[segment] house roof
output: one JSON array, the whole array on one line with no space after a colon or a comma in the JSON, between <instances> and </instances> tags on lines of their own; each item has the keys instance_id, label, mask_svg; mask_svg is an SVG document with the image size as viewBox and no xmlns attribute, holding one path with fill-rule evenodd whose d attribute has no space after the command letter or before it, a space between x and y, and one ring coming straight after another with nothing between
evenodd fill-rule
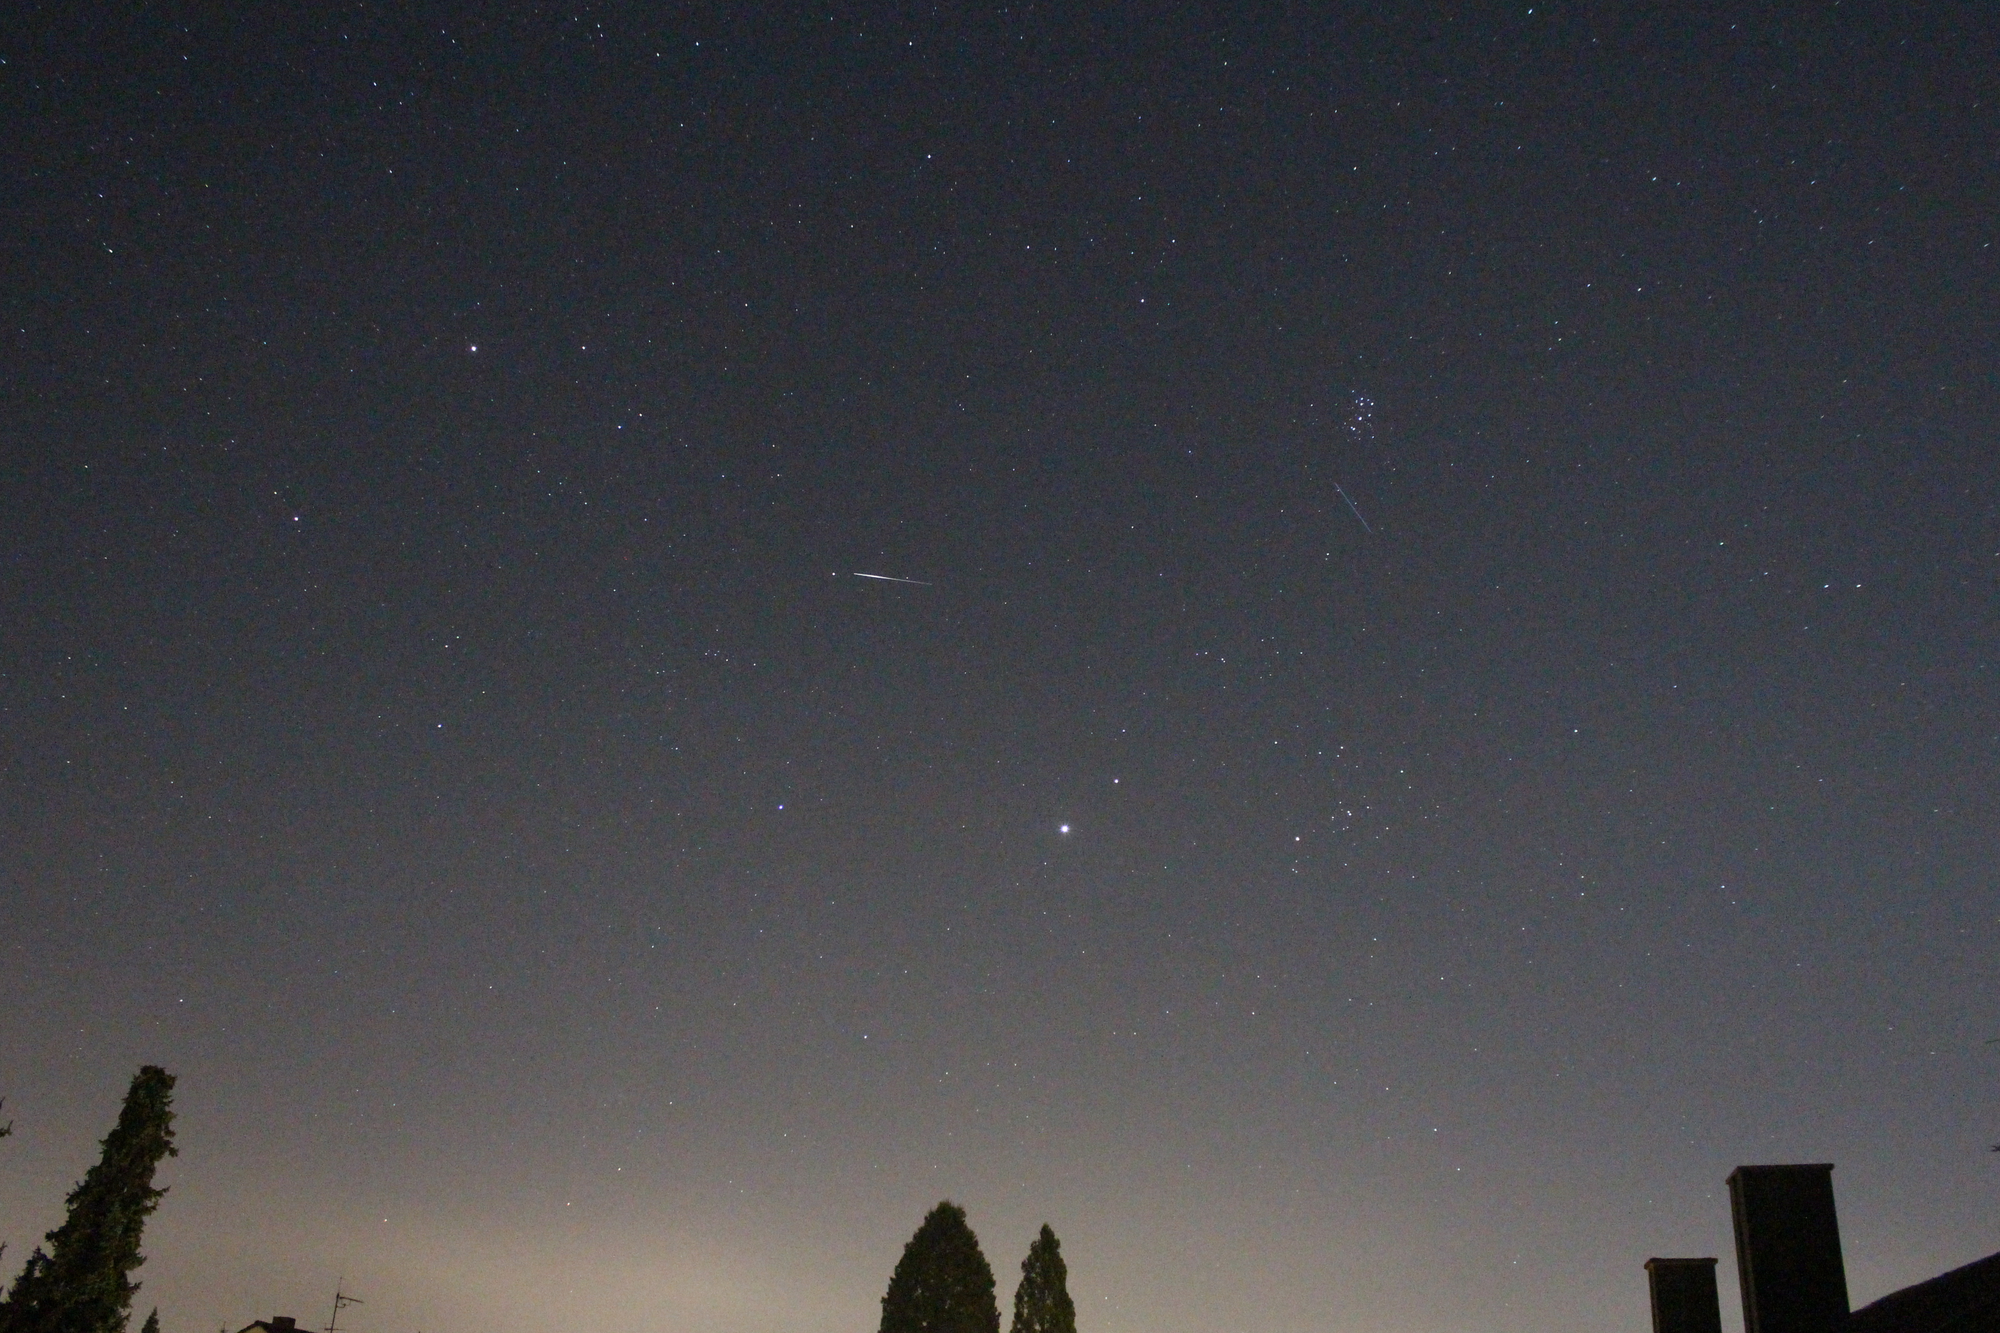
<instances>
[{"instance_id":1,"label":"house roof","mask_svg":"<svg viewBox=\"0 0 2000 1333\"><path fill-rule=\"evenodd\" d=\"M2000 1252L1934 1278L1890 1294L1853 1313L1847 1333L1987 1333L2000 1328Z\"/></svg>"}]
</instances>

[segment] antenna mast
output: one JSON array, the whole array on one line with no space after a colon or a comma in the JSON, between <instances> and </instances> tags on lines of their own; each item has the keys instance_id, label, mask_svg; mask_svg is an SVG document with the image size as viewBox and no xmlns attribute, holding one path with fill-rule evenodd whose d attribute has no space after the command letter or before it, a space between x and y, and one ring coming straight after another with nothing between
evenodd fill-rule
<instances>
[{"instance_id":1,"label":"antenna mast","mask_svg":"<svg viewBox=\"0 0 2000 1333\"><path fill-rule=\"evenodd\" d=\"M343 1279L337 1281L331 1317L325 1333L338 1333L338 1320L341 1310L347 1307L364 1303L361 1299L346 1294L340 1289Z\"/></svg>"}]
</instances>

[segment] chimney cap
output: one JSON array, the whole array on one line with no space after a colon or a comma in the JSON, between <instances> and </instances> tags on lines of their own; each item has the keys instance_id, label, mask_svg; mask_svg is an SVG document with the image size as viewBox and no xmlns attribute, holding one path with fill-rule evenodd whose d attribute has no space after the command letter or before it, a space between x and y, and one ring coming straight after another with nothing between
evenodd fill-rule
<instances>
[{"instance_id":1,"label":"chimney cap","mask_svg":"<svg viewBox=\"0 0 2000 1333\"><path fill-rule=\"evenodd\" d=\"M1836 1164L1829 1162L1815 1163L1766 1164L1740 1165L1731 1172L1731 1179L1740 1176L1816 1171L1832 1172Z\"/></svg>"}]
</instances>

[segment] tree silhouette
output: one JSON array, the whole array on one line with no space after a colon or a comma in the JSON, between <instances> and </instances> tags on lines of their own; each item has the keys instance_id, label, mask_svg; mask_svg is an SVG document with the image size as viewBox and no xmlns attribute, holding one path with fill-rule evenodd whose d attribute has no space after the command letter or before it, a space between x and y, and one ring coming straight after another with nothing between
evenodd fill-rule
<instances>
[{"instance_id":1,"label":"tree silhouette","mask_svg":"<svg viewBox=\"0 0 2000 1333\"><path fill-rule=\"evenodd\" d=\"M175 1079L160 1067L144 1066L132 1080L117 1124L102 1142L102 1157L67 1198L68 1216L60 1228L47 1234L48 1250L35 1249L0 1307L0 1333L124 1333L137 1285L128 1275L144 1261L139 1248L144 1223L166 1191L152 1184L160 1158L174 1154L171 1103Z\"/></svg>"},{"instance_id":2,"label":"tree silhouette","mask_svg":"<svg viewBox=\"0 0 2000 1333\"><path fill-rule=\"evenodd\" d=\"M1050 1227L1044 1224L1022 1264L1022 1277L1016 1292L1010 1333L1075 1333L1075 1307L1066 1289L1066 1265L1060 1254L1059 1241Z\"/></svg>"},{"instance_id":3,"label":"tree silhouette","mask_svg":"<svg viewBox=\"0 0 2000 1333\"><path fill-rule=\"evenodd\" d=\"M947 1200L933 1208L906 1246L885 1293L880 1333L998 1333L999 1321L993 1273L965 1219L965 1210Z\"/></svg>"},{"instance_id":4,"label":"tree silhouette","mask_svg":"<svg viewBox=\"0 0 2000 1333\"><path fill-rule=\"evenodd\" d=\"M9 1136L13 1133L13 1123L9 1121L0 1126L0 1139ZM4 1255L6 1247L4 1243L0 1243L0 1255ZM0 1107L4 1107L4 1098L0 1098Z\"/></svg>"}]
</instances>

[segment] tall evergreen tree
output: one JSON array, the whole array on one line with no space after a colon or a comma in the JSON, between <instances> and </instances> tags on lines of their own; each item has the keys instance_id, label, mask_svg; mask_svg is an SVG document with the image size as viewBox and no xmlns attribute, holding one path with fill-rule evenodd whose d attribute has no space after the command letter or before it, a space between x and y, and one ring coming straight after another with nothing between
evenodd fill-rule
<instances>
[{"instance_id":1,"label":"tall evergreen tree","mask_svg":"<svg viewBox=\"0 0 2000 1333\"><path fill-rule=\"evenodd\" d=\"M47 1234L48 1249L35 1249L0 1307L0 1333L124 1333L137 1285L128 1275L144 1261L139 1248L144 1223L166 1191L152 1184L160 1158L176 1154L171 1127L173 1077L160 1067L144 1066L132 1080L117 1124L102 1143L102 1157L67 1198L68 1216L60 1228Z\"/></svg>"},{"instance_id":2,"label":"tall evergreen tree","mask_svg":"<svg viewBox=\"0 0 2000 1333\"><path fill-rule=\"evenodd\" d=\"M1061 1256L1057 1236L1045 1223L1022 1264L1022 1278L1016 1292L1010 1333L1076 1333L1074 1305L1066 1289L1066 1264Z\"/></svg>"},{"instance_id":3,"label":"tall evergreen tree","mask_svg":"<svg viewBox=\"0 0 2000 1333\"><path fill-rule=\"evenodd\" d=\"M999 1333L999 1321L994 1276L965 1217L964 1210L947 1200L933 1208L906 1246L882 1301L883 1313L879 1333Z\"/></svg>"}]
</instances>

